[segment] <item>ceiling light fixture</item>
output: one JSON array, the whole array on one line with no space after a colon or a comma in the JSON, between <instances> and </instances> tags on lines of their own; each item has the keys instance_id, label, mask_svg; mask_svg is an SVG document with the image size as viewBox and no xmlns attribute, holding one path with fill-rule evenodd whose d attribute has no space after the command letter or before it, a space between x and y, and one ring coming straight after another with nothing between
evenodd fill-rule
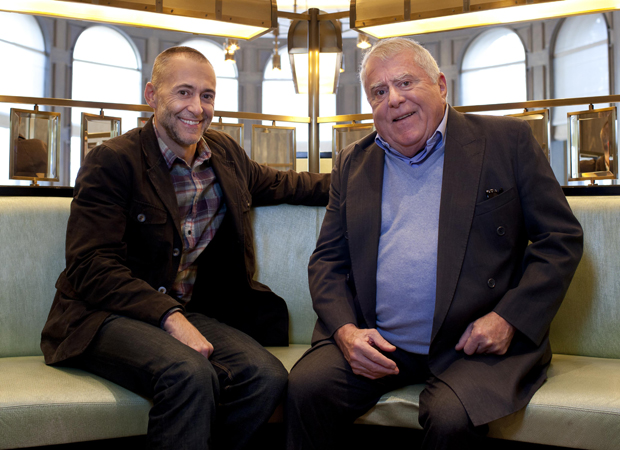
<instances>
[{"instance_id":1,"label":"ceiling light fixture","mask_svg":"<svg viewBox=\"0 0 620 450\"><path fill-rule=\"evenodd\" d=\"M369 48L373 45L370 42L369 37L363 34L359 33L358 32L357 47L364 50Z\"/></svg>"},{"instance_id":2,"label":"ceiling light fixture","mask_svg":"<svg viewBox=\"0 0 620 450\"><path fill-rule=\"evenodd\" d=\"M379 3L375 0L351 0L350 19L351 28L379 39L396 36L405 36L484 26L564 17L581 14L588 14L620 9L620 0L516 0L512 2L500 2L489 0L435 0L431 2L421 2L413 0L383 0Z\"/></svg>"},{"instance_id":3,"label":"ceiling light fixture","mask_svg":"<svg viewBox=\"0 0 620 450\"><path fill-rule=\"evenodd\" d=\"M163 29L205 35L232 37L242 39L252 39L268 32L277 25L277 7L276 0L247 0L199 2L191 0L111 0L104 2L97 0L0 0L0 11L12 12L106 23L142 27Z\"/></svg>"},{"instance_id":4,"label":"ceiling light fixture","mask_svg":"<svg viewBox=\"0 0 620 450\"><path fill-rule=\"evenodd\" d=\"M319 94L331 94L336 93L340 71L342 55L342 37L340 21L332 19L320 19L318 23L318 48L311 50L318 53ZM310 68L315 72L316 68L309 66L309 20L296 20L291 23L288 35L288 51L291 63L296 94L307 94L309 89L308 83Z\"/></svg>"},{"instance_id":5,"label":"ceiling light fixture","mask_svg":"<svg viewBox=\"0 0 620 450\"><path fill-rule=\"evenodd\" d=\"M276 27L276 28L273 32L275 38L274 49L274 54L272 60L272 71L281 71L281 58L278 52L278 43L279 27Z\"/></svg>"}]
</instances>

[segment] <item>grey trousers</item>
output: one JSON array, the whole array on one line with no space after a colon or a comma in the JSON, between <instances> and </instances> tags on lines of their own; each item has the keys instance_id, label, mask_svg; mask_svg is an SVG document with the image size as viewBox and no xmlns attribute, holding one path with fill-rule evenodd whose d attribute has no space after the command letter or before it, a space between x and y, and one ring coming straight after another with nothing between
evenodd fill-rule
<instances>
[{"instance_id":1,"label":"grey trousers","mask_svg":"<svg viewBox=\"0 0 620 450\"><path fill-rule=\"evenodd\" d=\"M154 405L150 411L147 439L150 449L206 449L211 448L234 449L247 448L259 427L267 422L284 394L287 380L287 372L280 362L249 336L240 331L198 313L189 313L185 316L215 347L209 359L174 338L164 331L147 323L115 315L106 321L85 353L74 360L72 364L116 383L134 392L152 398Z\"/></svg>"},{"instance_id":2,"label":"grey trousers","mask_svg":"<svg viewBox=\"0 0 620 450\"><path fill-rule=\"evenodd\" d=\"M288 450L327 450L346 446L346 436L341 435L342 430L370 409L384 393L406 385L426 382L426 387L421 394L419 421L424 430L423 449L473 449L487 432L487 426L474 427L456 394L445 384L430 374L426 355L418 355L399 350L384 355L397 362L400 374L373 380L355 374L335 343L329 342L312 349L294 367L289 377L286 411L287 445Z\"/></svg>"}]
</instances>

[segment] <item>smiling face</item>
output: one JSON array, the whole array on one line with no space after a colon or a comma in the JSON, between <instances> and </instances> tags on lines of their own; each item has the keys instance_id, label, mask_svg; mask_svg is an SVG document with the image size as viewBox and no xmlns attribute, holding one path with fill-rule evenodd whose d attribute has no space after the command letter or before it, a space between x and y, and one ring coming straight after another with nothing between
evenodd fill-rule
<instances>
[{"instance_id":1,"label":"smiling face","mask_svg":"<svg viewBox=\"0 0 620 450\"><path fill-rule=\"evenodd\" d=\"M147 102L155 111L155 124L160 137L173 152L187 161L191 162L197 143L213 119L216 82L216 77L212 66L207 62L188 57L182 54L178 54L169 60L165 69L156 86L148 82L145 91L145 98Z\"/></svg>"},{"instance_id":2,"label":"smiling face","mask_svg":"<svg viewBox=\"0 0 620 450\"><path fill-rule=\"evenodd\" d=\"M415 63L413 53L409 51L404 51L384 60L373 56L367 61L364 87L373 111L374 124L379 135L404 156L411 157L421 150L440 124L445 111L447 89L445 77L440 73L436 83Z\"/></svg>"}]
</instances>

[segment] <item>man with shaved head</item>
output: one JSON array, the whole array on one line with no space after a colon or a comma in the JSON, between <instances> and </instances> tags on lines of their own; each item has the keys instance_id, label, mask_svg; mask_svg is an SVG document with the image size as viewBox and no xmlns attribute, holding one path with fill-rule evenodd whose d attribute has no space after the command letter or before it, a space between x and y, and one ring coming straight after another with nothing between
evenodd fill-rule
<instances>
[{"instance_id":1,"label":"man with shaved head","mask_svg":"<svg viewBox=\"0 0 620 450\"><path fill-rule=\"evenodd\" d=\"M363 57L360 78L372 108L376 132L342 150L334 166L329 203L316 249L309 263L310 290L318 317L310 349L296 365L289 376L287 408L289 449L330 449L350 423L373 407L383 394L409 384L426 383L419 397L419 422L424 430L423 449L471 449L486 432L487 423L523 408L544 381L551 357L548 335L549 325L563 298L582 253L582 231L528 125L518 119L460 114L447 105L447 81L429 52L410 39L396 38L380 41Z\"/></svg>"},{"instance_id":2,"label":"man with shaved head","mask_svg":"<svg viewBox=\"0 0 620 450\"><path fill-rule=\"evenodd\" d=\"M329 177L316 174L277 171L251 161L229 135L208 129L214 114L217 80L212 66L200 52L184 46L166 50L155 59L151 83L146 84L145 97L155 114L145 126L108 141L89 152L77 177L67 232L65 269L58 279L56 296L42 335L42 349L47 363L80 367L152 399L147 436L149 447L159 449L247 448L259 427L269 419L285 388L288 372L262 345L288 345L288 316L285 302L253 278L255 263L249 206L284 202L323 206L327 201Z\"/></svg>"}]
</instances>

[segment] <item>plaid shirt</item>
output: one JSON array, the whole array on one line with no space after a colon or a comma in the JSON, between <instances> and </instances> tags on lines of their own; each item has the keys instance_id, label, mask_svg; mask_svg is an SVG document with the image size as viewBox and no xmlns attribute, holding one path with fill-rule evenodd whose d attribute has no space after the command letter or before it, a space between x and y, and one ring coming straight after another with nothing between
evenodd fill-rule
<instances>
[{"instance_id":1,"label":"plaid shirt","mask_svg":"<svg viewBox=\"0 0 620 450\"><path fill-rule=\"evenodd\" d=\"M226 205L223 199L223 194L210 163L211 152L203 138L200 140L197 147L198 155L195 159L192 168L174 153L159 136L155 127L160 148L171 174L181 218L180 228L183 235L183 250L177 276L169 294L183 303L190 301L197 272L196 260L212 239L222 222L226 211Z\"/></svg>"}]
</instances>

